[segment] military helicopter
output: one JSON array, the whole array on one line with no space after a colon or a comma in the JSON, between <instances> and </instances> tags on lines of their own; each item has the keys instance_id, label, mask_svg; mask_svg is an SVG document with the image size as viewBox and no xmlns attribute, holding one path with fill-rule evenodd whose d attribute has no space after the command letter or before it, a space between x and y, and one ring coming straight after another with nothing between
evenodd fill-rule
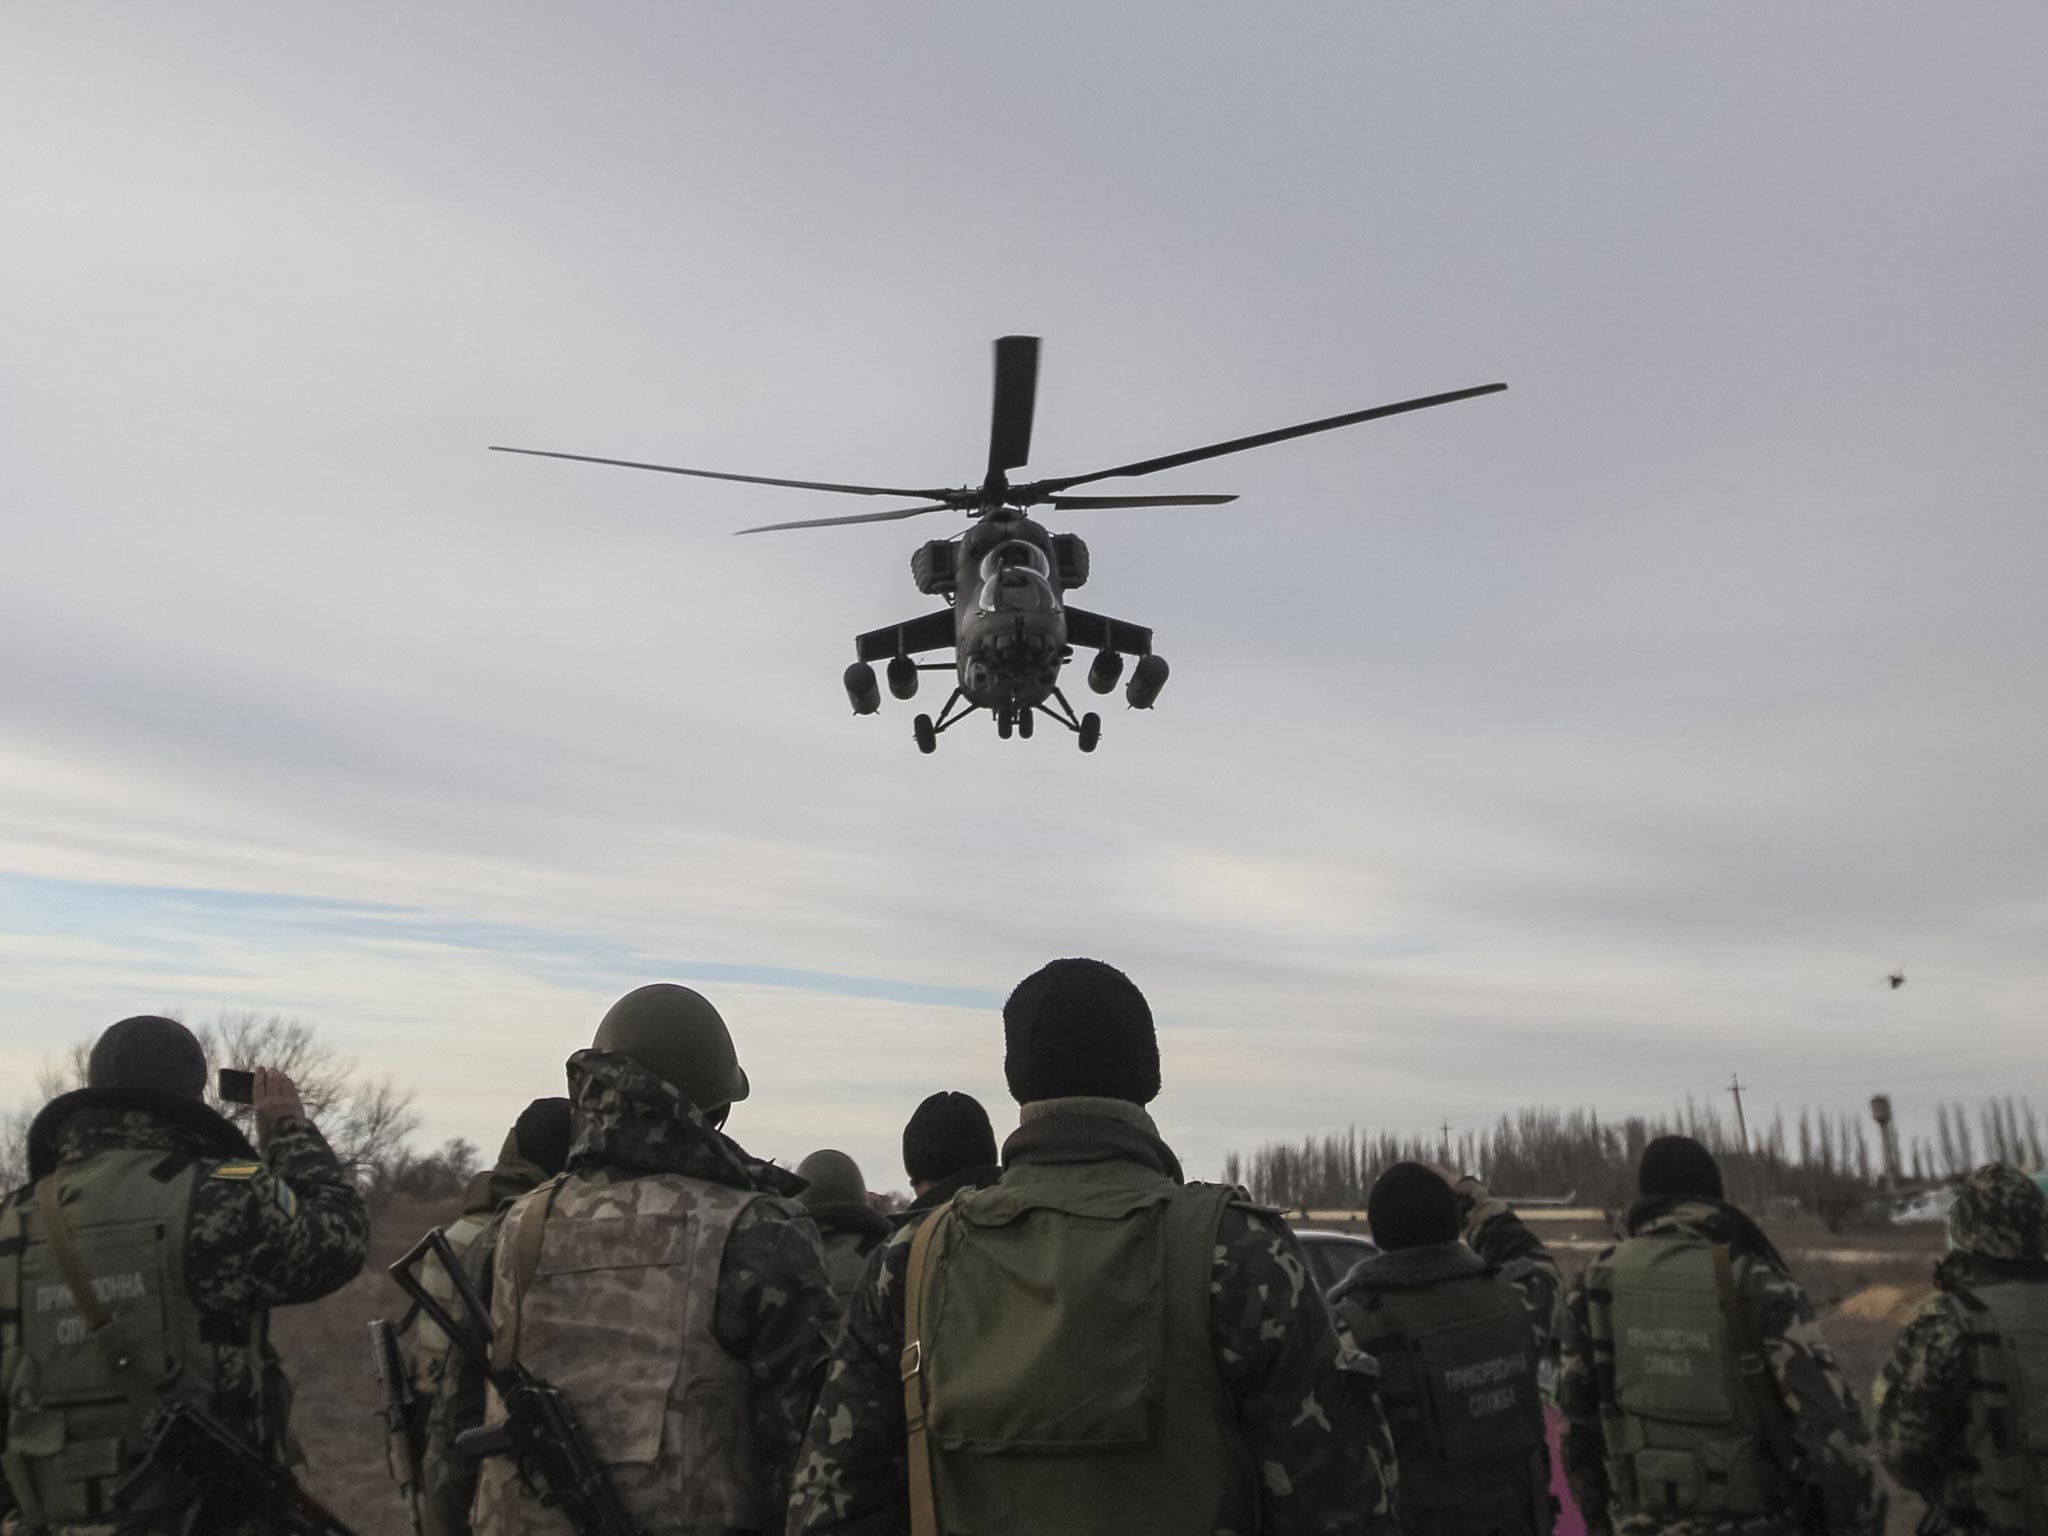
<instances>
[{"instance_id":1,"label":"military helicopter","mask_svg":"<svg viewBox=\"0 0 2048 1536\"><path fill-rule=\"evenodd\" d=\"M1894 992L1902 988L1907 982L1904 965L1888 974L1885 979L1885 984Z\"/></svg>"},{"instance_id":2,"label":"military helicopter","mask_svg":"<svg viewBox=\"0 0 2048 1536\"><path fill-rule=\"evenodd\" d=\"M903 488L785 479L496 445L498 451L736 482L855 495L907 498L920 504L872 512L775 523L737 530L744 534L895 520L941 511L964 512L973 525L958 535L926 542L911 558L917 589L949 605L859 636L842 682L855 715L875 714L881 703L874 663L884 662L889 691L900 701L914 698L924 671L954 672L957 684L937 716L917 714L912 732L920 752L933 753L939 735L980 709L992 714L999 737L1032 737L1035 717L1041 713L1076 734L1081 751L1094 752L1102 729L1098 713L1076 714L1059 685L1059 674L1077 647L1096 652L1086 677L1091 690L1104 696L1116 688L1127 656L1137 658L1124 694L1132 708L1152 708L1169 675L1166 659L1153 651L1150 628L1073 607L1065 595L1085 584L1091 571L1087 547L1077 534L1051 532L1026 513L1039 504L1061 511L1219 505L1238 499L1231 494L1069 495L1071 488L1103 480L1141 476L1302 436L1501 391L1508 386L1495 383L1389 404L1082 474L1010 484L1009 473L1029 462L1041 339L1018 334L995 341L994 392L986 472L977 486ZM952 660L922 663L917 656L949 649Z\"/></svg>"}]
</instances>

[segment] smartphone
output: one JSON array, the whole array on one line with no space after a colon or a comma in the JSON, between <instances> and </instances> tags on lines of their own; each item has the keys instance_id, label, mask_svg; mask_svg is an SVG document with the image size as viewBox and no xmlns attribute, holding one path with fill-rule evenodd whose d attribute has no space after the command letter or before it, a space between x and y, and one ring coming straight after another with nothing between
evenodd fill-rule
<instances>
[{"instance_id":1,"label":"smartphone","mask_svg":"<svg viewBox=\"0 0 2048 1536\"><path fill-rule=\"evenodd\" d=\"M218 1096L223 1103L248 1105L253 1103L254 1071L231 1068L221 1068L218 1072Z\"/></svg>"}]
</instances>

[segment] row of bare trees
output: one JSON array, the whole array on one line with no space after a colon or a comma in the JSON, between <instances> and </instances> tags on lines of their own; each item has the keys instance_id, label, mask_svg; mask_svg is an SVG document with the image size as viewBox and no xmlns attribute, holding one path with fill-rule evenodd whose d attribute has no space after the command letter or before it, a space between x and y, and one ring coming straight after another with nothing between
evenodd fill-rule
<instances>
[{"instance_id":1,"label":"row of bare trees","mask_svg":"<svg viewBox=\"0 0 2048 1536\"><path fill-rule=\"evenodd\" d=\"M389 1076L369 1076L304 1021L277 1015L226 1011L192 1027L213 1066L280 1068L294 1080L308 1114L373 1201L396 1192L432 1200L457 1192L476 1170L479 1152L472 1143L457 1137L433 1152L421 1153L410 1145L420 1123L411 1090L400 1088ZM26 1180L26 1131L37 1107L84 1084L92 1042L84 1039L45 1066L37 1081L35 1101L0 1113L0 1190L13 1189ZM249 1108L220 1102L209 1085L208 1104L246 1129Z\"/></svg>"},{"instance_id":2,"label":"row of bare trees","mask_svg":"<svg viewBox=\"0 0 2048 1536\"><path fill-rule=\"evenodd\" d=\"M1490 1187L1508 1195L1568 1197L1577 1203L1616 1211L1634 1194L1636 1165L1649 1141L1662 1134L1688 1134L1705 1144L1723 1164L1731 1195L1760 1209L1796 1207L1836 1227L1868 1209L1885 1189L1886 1159L1874 1125L1848 1114L1802 1109L1790 1128L1781 1113L1749 1135L1746 1149L1738 1130L1711 1107L1689 1098L1665 1116L1603 1119L1595 1109L1524 1108L1503 1117L1489 1130L1437 1134L1369 1133L1359 1128L1293 1142L1273 1142L1226 1157L1225 1180L1245 1185L1261 1201L1289 1209L1359 1209L1377 1173L1399 1160L1437 1162L1481 1173ZM2009 1097L1982 1104L1974 1120L1963 1105L1940 1105L1935 1139L1919 1138L1900 1150L1900 1180L1923 1185L1959 1178L1983 1156L2038 1169L2047 1163L2039 1121L2031 1104Z\"/></svg>"}]
</instances>

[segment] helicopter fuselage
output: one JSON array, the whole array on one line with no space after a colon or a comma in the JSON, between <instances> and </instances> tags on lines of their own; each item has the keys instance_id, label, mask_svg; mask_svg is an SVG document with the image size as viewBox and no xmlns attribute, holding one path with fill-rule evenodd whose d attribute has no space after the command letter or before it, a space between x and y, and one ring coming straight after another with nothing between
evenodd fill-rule
<instances>
[{"instance_id":1,"label":"helicopter fuselage","mask_svg":"<svg viewBox=\"0 0 2048 1536\"><path fill-rule=\"evenodd\" d=\"M961 693L968 703L993 710L1034 708L1051 696L1069 652L1066 620L1052 538L1043 526L1016 510L1004 507L980 520L959 539L952 596L957 669Z\"/></svg>"}]
</instances>

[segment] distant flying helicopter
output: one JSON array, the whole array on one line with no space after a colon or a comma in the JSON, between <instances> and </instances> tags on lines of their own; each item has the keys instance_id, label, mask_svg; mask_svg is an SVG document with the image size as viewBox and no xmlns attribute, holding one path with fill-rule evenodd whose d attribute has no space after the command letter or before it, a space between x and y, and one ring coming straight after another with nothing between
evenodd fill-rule
<instances>
[{"instance_id":1,"label":"distant flying helicopter","mask_svg":"<svg viewBox=\"0 0 2048 1536\"><path fill-rule=\"evenodd\" d=\"M1011 485L1007 474L1029 461L1040 347L1037 336L1005 336L995 342L994 394L986 473L978 486L902 488L785 479L493 445L499 451L745 483L857 495L911 498L920 504L874 512L776 523L738 530L745 533L887 521L950 509L975 520L963 533L925 543L911 558L917 589L949 605L856 637L856 660L844 671L843 684L855 715L874 714L881 703L874 662L884 662L889 691L900 701L914 698L923 671L952 671L957 684L936 718L920 713L912 724L920 752L933 753L939 735L979 709L990 711L1000 738L1031 737L1035 715L1043 713L1076 734L1082 752L1095 750L1102 730L1099 714L1076 714L1058 684L1061 670L1078 646L1096 653L1087 675L1092 691L1106 695L1116 687L1127 657L1137 657L1124 697L1133 708L1151 708L1169 676L1166 660L1153 651L1150 628L1072 607L1065 595L1089 579L1089 551L1078 535L1050 532L1025 512L1036 504L1064 511L1224 504L1238 499L1233 494L1068 495L1077 485L1149 474L1319 432L1502 391L1500 382L1389 404L1092 472ZM949 661L919 662L914 657L950 648Z\"/></svg>"},{"instance_id":2,"label":"distant flying helicopter","mask_svg":"<svg viewBox=\"0 0 2048 1536\"><path fill-rule=\"evenodd\" d=\"M1896 991L1903 987L1906 983L1905 967L1903 965L1886 977L1886 983L1891 991Z\"/></svg>"}]
</instances>

